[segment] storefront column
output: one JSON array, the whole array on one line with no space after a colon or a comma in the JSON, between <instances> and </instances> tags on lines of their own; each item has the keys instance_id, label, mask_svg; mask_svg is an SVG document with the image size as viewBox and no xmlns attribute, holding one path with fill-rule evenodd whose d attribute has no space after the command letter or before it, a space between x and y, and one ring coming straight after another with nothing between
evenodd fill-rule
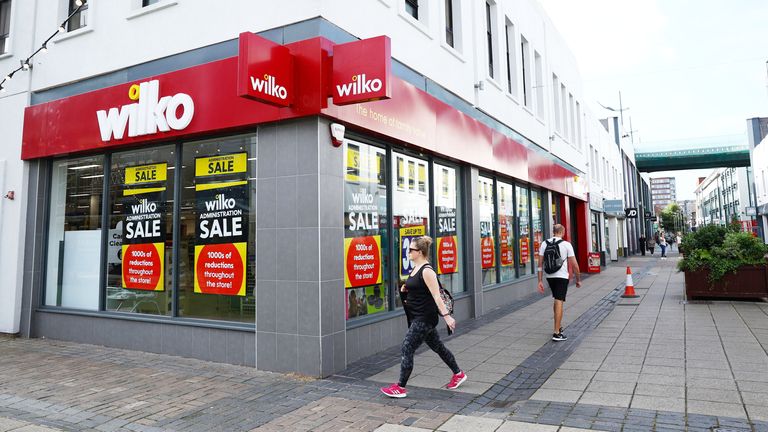
<instances>
[{"instance_id":1,"label":"storefront column","mask_svg":"<svg viewBox=\"0 0 768 432\"><path fill-rule=\"evenodd\" d=\"M481 252L479 246L481 242L480 222L476 217L479 213L480 203L479 199L480 194L478 189L479 179L479 172L477 168L473 167L468 170L468 175L464 175L465 181L463 186L466 191L465 200L467 212L466 217L466 231L467 235L466 248L466 256L468 260L466 280L469 285L468 288L472 296L472 309L474 317L478 317L483 315L483 294L482 285Z\"/></svg>"},{"instance_id":2,"label":"storefront column","mask_svg":"<svg viewBox=\"0 0 768 432\"><path fill-rule=\"evenodd\" d=\"M588 254L590 250L589 246L590 242L589 227L590 223L588 203L583 201L575 201L575 208L573 209L575 216L576 226L571 228L577 231L578 234L574 237L581 243L577 249L577 259L580 269L585 272L588 267Z\"/></svg>"},{"instance_id":3,"label":"storefront column","mask_svg":"<svg viewBox=\"0 0 768 432\"><path fill-rule=\"evenodd\" d=\"M619 233L618 224L618 218L612 217L607 219L608 230L610 234L607 244L606 243L608 258L612 261L618 261L618 241L617 241Z\"/></svg>"}]
</instances>

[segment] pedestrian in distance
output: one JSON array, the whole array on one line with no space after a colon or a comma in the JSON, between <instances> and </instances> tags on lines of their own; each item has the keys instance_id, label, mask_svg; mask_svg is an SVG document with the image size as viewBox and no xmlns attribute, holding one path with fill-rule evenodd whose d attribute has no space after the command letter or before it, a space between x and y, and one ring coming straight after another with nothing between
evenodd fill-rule
<instances>
[{"instance_id":1,"label":"pedestrian in distance","mask_svg":"<svg viewBox=\"0 0 768 432\"><path fill-rule=\"evenodd\" d=\"M641 235L638 240L640 251L641 249L642 256L645 256L646 254L646 239L644 235Z\"/></svg>"},{"instance_id":2,"label":"pedestrian in distance","mask_svg":"<svg viewBox=\"0 0 768 432\"><path fill-rule=\"evenodd\" d=\"M545 241L541 246L539 251L538 280L538 291L543 294L544 290L543 279L545 273L553 298L554 331L552 337L552 341L563 341L568 340L562 329L563 306L566 299L567 290L570 278L569 266L575 277L577 289L581 287L581 278L579 268L572 245L563 239L566 230L563 225L555 224L553 228L553 237Z\"/></svg>"},{"instance_id":3,"label":"pedestrian in distance","mask_svg":"<svg viewBox=\"0 0 768 432\"><path fill-rule=\"evenodd\" d=\"M652 256L654 253L656 243L654 239L655 238L648 238L647 243L647 247L651 254Z\"/></svg>"},{"instance_id":4,"label":"pedestrian in distance","mask_svg":"<svg viewBox=\"0 0 768 432\"><path fill-rule=\"evenodd\" d=\"M664 235L660 235L659 238L659 243L661 250L661 258L662 260L666 260L666 249L668 245L667 243Z\"/></svg>"},{"instance_id":5,"label":"pedestrian in distance","mask_svg":"<svg viewBox=\"0 0 768 432\"><path fill-rule=\"evenodd\" d=\"M456 323L440 294L440 286L435 272L427 260L433 240L427 236L422 236L414 239L409 246L409 257L413 263L414 267L405 283L400 287L400 293L406 313L409 329L402 343L401 354L401 364L399 381L387 387L380 388L385 395L394 398L402 398L407 396L406 386L412 372L415 351L424 341L436 353L451 370L453 375L445 388L454 390L467 380L466 374L460 369L453 354L442 342L436 328L441 316L451 332L455 329Z\"/></svg>"}]
</instances>

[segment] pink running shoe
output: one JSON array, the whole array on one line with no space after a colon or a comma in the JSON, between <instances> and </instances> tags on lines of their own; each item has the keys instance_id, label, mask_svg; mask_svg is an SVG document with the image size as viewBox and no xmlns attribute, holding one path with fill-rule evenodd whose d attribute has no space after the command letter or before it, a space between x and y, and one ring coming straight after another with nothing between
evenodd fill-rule
<instances>
[{"instance_id":1,"label":"pink running shoe","mask_svg":"<svg viewBox=\"0 0 768 432\"><path fill-rule=\"evenodd\" d=\"M462 371L457 374L454 374L451 379L451 380L446 386L447 389L455 389L459 387L462 383L466 381L467 377L465 373Z\"/></svg>"},{"instance_id":2,"label":"pink running shoe","mask_svg":"<svg viewBox=\"0 0 768 432\"><path fill-rule=\"evenodd\" d=\"M386 387L382 387L380 390L389 397L396 398L404 398L407 396L407 392L406 388L400 386L396 383L390 386Z\"/></svg>"}]
</instances>

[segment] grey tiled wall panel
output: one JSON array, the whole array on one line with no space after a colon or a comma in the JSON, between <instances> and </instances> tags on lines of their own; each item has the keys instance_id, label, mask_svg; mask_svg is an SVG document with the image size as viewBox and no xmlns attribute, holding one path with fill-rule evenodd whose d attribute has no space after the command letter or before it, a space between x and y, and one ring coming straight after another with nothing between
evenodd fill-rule
<instances>
[{"instance_id":1,"label":"grey tiled wall panel","mask_svg":"<svg viewBox=\"0 0 768 432\"><path fill-rule=\"evenodd\" d=\"M255 366L256 354L254 332L250 331L216 329L174 324L132 321L109 317L96 317L37 311L36 316L36 336L100 345L119 348L174 355L237 365Z\"/></svg>"}]
</instances>

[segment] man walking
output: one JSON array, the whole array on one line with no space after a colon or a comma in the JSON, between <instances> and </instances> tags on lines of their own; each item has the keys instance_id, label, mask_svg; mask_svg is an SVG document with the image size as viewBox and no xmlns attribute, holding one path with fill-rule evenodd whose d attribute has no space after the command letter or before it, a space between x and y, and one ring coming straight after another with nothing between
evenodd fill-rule
<instances>
[{"instance_id":1,"label":"man walking","mask_svg":"<svg viewBox=\"0 0 768 432\"><path fill-rule=\"evenodd\" d=\"M570 278L569 265L575 276L576 287L581 288L581 280L579 268L572 245L563 239L565 232L564 226L556 223L553 227L553 237L543 242L539 250L538 281L538 291L543 294L544 290L543 279L545 273L554 301L553 305L554 323L553 341L564 341L568 339L563 333L561 326L563 314L563 304L566 299L567 288Z\"/></svg>"}]
</instances>

